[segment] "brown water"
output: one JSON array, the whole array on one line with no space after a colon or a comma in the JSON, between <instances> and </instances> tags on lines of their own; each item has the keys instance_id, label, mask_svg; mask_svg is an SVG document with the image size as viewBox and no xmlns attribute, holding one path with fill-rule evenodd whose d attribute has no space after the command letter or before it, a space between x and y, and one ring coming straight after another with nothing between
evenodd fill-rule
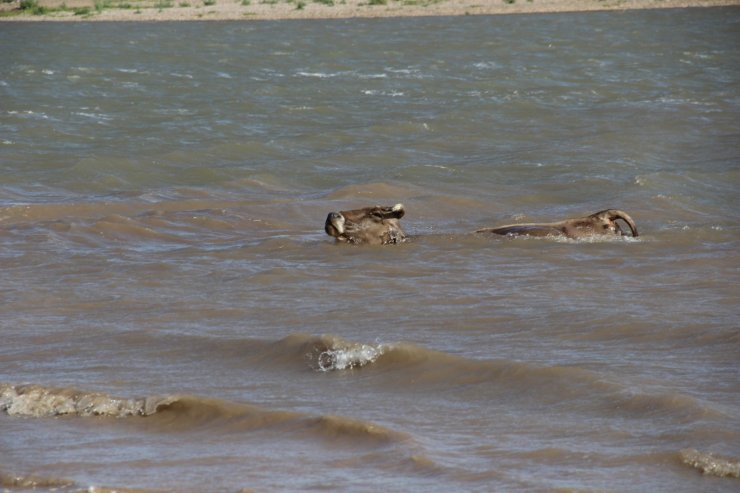
<instances>
[{"instance_id":1,"label":"brown water","mask_svg":"<svg viewBox=\"0 0 740 493\"><path fill-rule=\"evenodd\" d=\"M739 12L736 8L589 14L291 22L0 24L0 486L11 491L137 489L149 491L506 491L730 492L740 488L740 260L740 99ZM609 207L624 209L636 220L641 237L596 240L510 239L470 234L478 228L520 221L551 221L588 214ZM336 246L322 229L328 211L403 201L409 243L385 247Z\"/></svg>"}]
</instances>

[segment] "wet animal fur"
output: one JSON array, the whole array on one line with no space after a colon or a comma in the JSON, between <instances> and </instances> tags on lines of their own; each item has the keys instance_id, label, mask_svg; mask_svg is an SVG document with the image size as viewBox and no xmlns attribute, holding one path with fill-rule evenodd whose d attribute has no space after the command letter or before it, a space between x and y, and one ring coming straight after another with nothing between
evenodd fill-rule
<instances>
[{"instance_id":1,"label":"wet animal fur","mask_svg":"<svg viewBox=\"0 0 740 493\"><path fill-rule=\"evenodd\" d=\"M508 236L562 236L573 239L597 235L625 235L616 220L623 220L629 228L633 237L638 237L638 233L636 225L632 218L625 212L617 209L607 209L584 217L571 219L550 223L529 223L508 225L492 228L477 229L476 233L490 233Z\"/></svg>"},{"instance_id":2,"label":"wet animal fur","mask_svg":"<svg viewBox=\"0 0 740 493\"><path fill-rule=\"evenodd\" d=\"M404 242L406 237L399 221L405 214L404 206L400 203L390 207L376 206L353 210L328 213L325 225L325 230L327 234L335 238L339 242L354 244L392 244Z\"/></svg>"}]
</instances>

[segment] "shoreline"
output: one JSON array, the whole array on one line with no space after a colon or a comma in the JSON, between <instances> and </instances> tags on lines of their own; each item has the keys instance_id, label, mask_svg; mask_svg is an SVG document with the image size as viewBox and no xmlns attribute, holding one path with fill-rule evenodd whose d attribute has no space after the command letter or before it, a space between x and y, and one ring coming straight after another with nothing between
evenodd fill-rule
<instances>
[{"instance_id":1,"label":"shoreline","mask_svg":"<svg viewBox=\"0 0 740 493\"><path fill-rule=\"evenodd\" d=\"M242 20L332 19L398 17L480 15L610 11L650 9L714 7L740 6L740 0L10 0L0 0L0 21L21 22L48 21L177 21Z\"/></svg>"}]
</instances>

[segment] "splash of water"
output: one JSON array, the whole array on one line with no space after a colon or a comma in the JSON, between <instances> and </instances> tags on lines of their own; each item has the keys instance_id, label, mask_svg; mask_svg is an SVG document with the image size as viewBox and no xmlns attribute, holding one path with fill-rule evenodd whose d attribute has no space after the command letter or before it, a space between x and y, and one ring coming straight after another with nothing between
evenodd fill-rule
<instances>
[{"instance_id":1,"label":"splash of water","mask_svg":"<svg viewBox=\"0 0 740 493\"><path fill-rule=\"evenodd\" d=\"M157 412L158 408L175 400L175 396L165 397L153 397L134 399L117 398L103 393L85 392L70 388L54 388L37 385L14 385L0 384L0 410L12 416L38 417L47 416L73 415L78 416L109 416L113 417L146 416Z\"/></svg>"},{"instance_id":2,"label":"splash of water","mask_svg":"<svg viewBox=\"0 0 740 493\"><path fill-rule=\"evenodd\" d=\"M339 343L322 351L318 354L317 363L319 371L342 370L361 367L374 362L387 350L387 346L380 344L375 345Z\"/></svg>"},{"instance_id":3,"label":"splash of water","mask_svg":"<svg viewBox=\"0 0 740 493\"><path fill-rule=\"evenodd\" d=\"M694 449L685 449L680 451L680 457L682 462L699 470L705 475L721 477L729 477L740 478L740 461L717 457L710 453L704 453Z\"/></svg>"}]
</instances>

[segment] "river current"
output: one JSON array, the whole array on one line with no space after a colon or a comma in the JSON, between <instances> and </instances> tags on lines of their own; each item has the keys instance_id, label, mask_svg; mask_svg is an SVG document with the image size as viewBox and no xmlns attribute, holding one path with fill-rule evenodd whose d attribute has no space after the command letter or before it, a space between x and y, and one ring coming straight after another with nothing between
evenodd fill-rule
<instances>
[{"instance_id":1,"label":"river current","mask_svg":"<svg viewBox=\"0 0 740 493\"><path fill-rule=\"evenodd\" d=\"M624 12L392 19L152 23L0 23L0 486L13 491L266 491L737 492L740 473L740 11L737 7ZM512 238L473 234L476 229L517 222L542 222L582 216L607 208L623 209L635 219L641 236L573 240ZM330 211L404 203L407 243L379 247L338 245L322 229Z\"/></svg>"}]
</instances>

